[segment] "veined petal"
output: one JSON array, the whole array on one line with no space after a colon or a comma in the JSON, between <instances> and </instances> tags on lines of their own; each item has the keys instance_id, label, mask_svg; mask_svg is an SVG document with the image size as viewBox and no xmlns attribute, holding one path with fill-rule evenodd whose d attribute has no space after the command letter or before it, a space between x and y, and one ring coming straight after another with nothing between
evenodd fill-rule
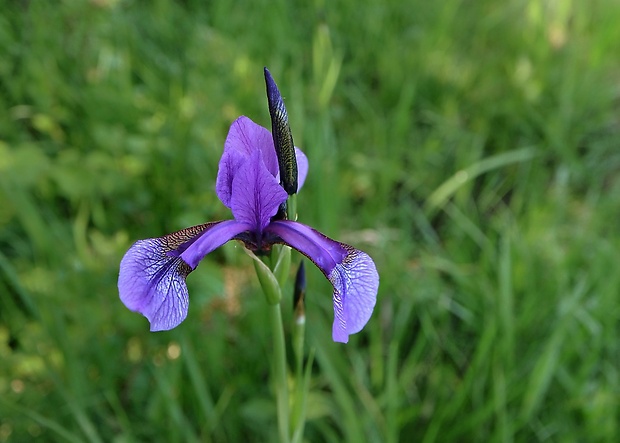
<instances>
[{"instance_id":1,"label":"veined petal","mask_svg":"<svg viewBox=\"0 0 620 443\"><path fill-rule=\"evenodd\" d=\"M179 257L193 270L205 256L242 232L253 229L250 225L233 220L228 220L215 223L211 228L189 242L185 243L169 253L170 255Z\"/></svg>"},{"instance_id":2,"label":"veined petal","mask_svg":"<svg viewBox=\"0 0 620 443\"><path fill-rule=\"evenodd\" d=\"M256 150L261 151L263 160L268 170L275 176L278 171L278 163L272 137L270 131L266 128L256 123L246 116L239 116L231 125L227 138L225 142L224 151L235 150L243 154L248 157Z\"/></svg>"},{"instance_id":3,"label":"veined petal","mask_svg":"<svg viewBox=\"0 0 620 443\"><path fill-rule=\"evenodd\" d=\"M328 277L334 288L334 295L333 299L335 319L333 324L332 335L334 341L346 343L349 335L359 332L367 323L373 311L375 305L379 282L379 276L374 262L369 255L348 245L343 244L348 253L343 262L338 264Z\"/></svg>"},{"instance_id":4,"label":"veined petal","mask_svg":"<svg viewBox=\"0 0 620 443\"><path fill-rule=\"evenodd\" d=\"M189 300L185 279L193 269L179 257L169 254L182 245L191 242L199 236L219 226L220 222L214 222L188 228L160 237L137 241L126 253L121 261L118 285L119 293L121 300L130 310L140 312L149 320L152 331L167 330L175 327L184 320L187 314Z\"/></svg>"},{"instance_id":5,"label":"veined petal","mask_svg":"<svg viewBox=\"0 0 620 443\"><path fill-rule=\"evenodd\" d=\"M232 183L236 173L241 166L248 158L246 155L236 150L232 150L224 151L224 152L220 160L216 182L216 193L224 205L230 208L230 202L232 195Z\"/></svg>"},{"instance_id":6,"label":"veined petal","mask_svg":"<svg viewBox=\"0 0 620 443\"><path fill-rule=\"evenodd\" d=\"M250 225L253 232L260 232L268 225L270 220L276 213L280 204L286 200L288 196L286 192L280 185L275 177L268 171L261 158L260 152L255 151L247 161L238 170L233 181L231 201L231 210L236 221Z\"/></svg>"},{"instance_id":7,"label":"veined petal","mask_svg":"<svg viewBox=\"0 0 620 443\"><path fill-rule=\"evenodd\" d=\"M241 115L231 126L225 144L224 151L219 163L216 185L216 193L225 206L230 207L230 202L232 195L232 182L237 172L244 162L250 158L252 152L259 150L267 170L279 181L279 169L272 138L270 132L265 128L255 123L247 117ZM298 172L298 192L304 184L308 171L308 159L299 148L295 147Z\"/></svg>"},{"instance_id":8,"label":"veined petal","mask_svg":"<svg viewBox=\"0 0 620 443\"><path fill-rule=\"evenodd\" d=\"M374 262L367 254L348 245L333 240L313 229L300 223L286 220L272 222L265 230L274 234L285 243L302 253L317 265L332 284L334 290L333 295L334 319L332 335L334 341L346 343L350 334L358 333L369 320L375 305L379 282L379 277Z\"/></svg>"}]
</instances>

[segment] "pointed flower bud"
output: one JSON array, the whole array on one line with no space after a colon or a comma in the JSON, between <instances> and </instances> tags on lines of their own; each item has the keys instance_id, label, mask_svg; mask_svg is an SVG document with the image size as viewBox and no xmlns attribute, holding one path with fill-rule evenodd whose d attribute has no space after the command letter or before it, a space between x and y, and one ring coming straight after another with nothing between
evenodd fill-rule
<instances>
[{"instance_id":1,"label":"pointed flower bud","mask_svg":"<svg viewBox=\"0 0 620 443\"><path fill-rule=\"evenodd\" d=\"M269 109L272 125L272 134L278 161L280 176L280 183L286 192L290 195L295 194L298 188L298 170L293 139L284 102L275 82L267 68L264 68L264 72Z\"/></svg>"}]
</instances>

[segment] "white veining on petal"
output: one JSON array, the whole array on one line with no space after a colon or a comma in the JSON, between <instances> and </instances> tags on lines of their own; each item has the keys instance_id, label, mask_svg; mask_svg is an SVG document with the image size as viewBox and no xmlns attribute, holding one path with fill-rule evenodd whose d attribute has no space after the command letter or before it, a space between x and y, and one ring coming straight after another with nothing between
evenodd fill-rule
<instances>
[{"instance_id":1,"label":"white veining on petal","mask_svg":"<svg viewBox=\"0 0 620 443\"><path fill-rule=\"evenodd\" d=\"M226 222L213 222L191 227L157 238L153 238L137 241L126 253L121 262L118 283L119 294L122 302L131 310L136 311L144 315L150 322L152 331L172 329L184 320L188 310L189 298L185 279L193 269L179 256L178 252L191 245L207 231L217 232L218 228L224 226Z\"/></svg>"},{"instance_id":2,"label":"white veining on petal","mask_svg":"<svg viewBox=\"0 0 620 443\"><path fill-rule=\"evenodd\" d=\"M331 283L334 289L333 295L334 319L333 332L332 336L334 341L347 343L349 335L360 331L368 321L374 308L379 284L379 277L373 260L365 253L346 244L338 242L309 227L298 222L287 220L271 222L267 230L277 236L284 243L294 248L303 254L317 266Z\"/></svg>"},{"instance_id":3,"label":"white veining on petal","mask_svg":"<svg viewBox=\"0 0 620 443\"><path fill-rule=\"evenodd\" d=\"M344 260L335 267L328 277L334 288L334 294L333 298L335 321L333 331L333 337L335 341L347 342L349 335L359 332L369 320L375 305L379 282L379 277L374 262L367 254L350 246L343 244L348 253Z\"/></svg>"},{"instance_id":4,"label":"white veining on petal","mask_svg":"<svg viewBox=\"0 0 620 443\"><path fill-rule=\"evenodd\" d=\"M183 321L187 314L189 299L185 279L192 269L180 258L167 255L165 237L138 241L129 250L121 261L118 286L121 300L130 309L141 313L150 321L152 331L171 329Z\"/></svg>"}]
</instances>

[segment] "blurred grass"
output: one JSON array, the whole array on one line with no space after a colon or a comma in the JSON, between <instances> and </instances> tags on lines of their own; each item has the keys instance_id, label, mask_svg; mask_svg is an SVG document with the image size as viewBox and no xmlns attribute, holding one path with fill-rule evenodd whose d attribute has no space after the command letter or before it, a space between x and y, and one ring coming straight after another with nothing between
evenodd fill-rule
<instances>
[{"instance_id":1,"label":"blurred grass","mask_svg":"<svg viewBox=\"0 0 620 443\"><path fill-rule=\"evenodd\" d=\"M441 1L244 2L67 0L52 2L4 2L0 22L0 340L0 441L273 441L276 435L275 408L268 382L266 306L257 293L250 262L231 244L212 254L189 279L191 306L187 321L171 332L151 334L143 317L126 310L117 298L116 282L119 259L134 240L229 216L212 191L225 135L232 120L242 113L268 127L261 67L269 66L285 95L296 142L309 156L312 170L298 202L301 220L371 253L382 275L378 306L368 326L346 346L331 343L329 285L316 270L308 274L308 342L317 349L308 408L307 441L346 442L545 441L580 442L614 441L619 431L620 409L620 274L617 270L620 205L619 95L620 5L615 1Z\"/></svg>"}]
</instances>

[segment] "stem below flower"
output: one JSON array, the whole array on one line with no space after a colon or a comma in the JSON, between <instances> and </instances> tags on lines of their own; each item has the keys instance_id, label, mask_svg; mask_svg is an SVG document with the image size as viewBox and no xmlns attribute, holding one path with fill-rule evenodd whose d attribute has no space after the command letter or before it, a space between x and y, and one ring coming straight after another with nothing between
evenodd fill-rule
<instances>
[{"instance_id":1,"label":"stem below flower","mask_svg":"<svg viewBox=\"0 0 620 443\"><path fill-rule=\"evenodd\" d=\"M290 443L289 418L289 409L288 386L286 363L286 356L285 343L280 303L269 306L271 321L273 331L273 365L274 385L276 393L278 424L281 443Z\"/></svg>"},{"instance_id":2,"label":"stem below flower","mask_svg":"<svg viewBox=\"0 0 620 443\"><path fill-rule=\"evenodd\" d=\"M288 219L291 220L296 221L297 219L297 194L292 194L294 195L290 195L287 201L287 209Z\"/></svg>"}]
</instances>

